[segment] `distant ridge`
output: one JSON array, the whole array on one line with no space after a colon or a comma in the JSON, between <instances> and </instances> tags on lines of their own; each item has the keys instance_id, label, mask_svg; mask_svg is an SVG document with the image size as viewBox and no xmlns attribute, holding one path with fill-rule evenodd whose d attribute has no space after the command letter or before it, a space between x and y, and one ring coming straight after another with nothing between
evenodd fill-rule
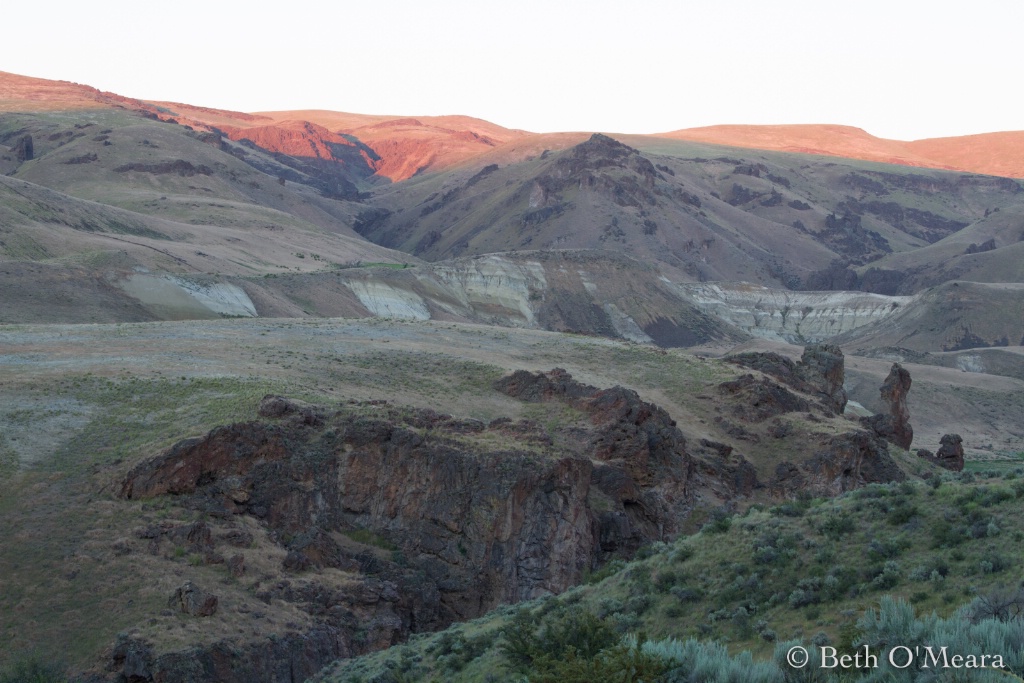
<instances>
[{"instance_id":1,"label":"distant ridge","mask_svg":"<svg viewBox=\"0 0 1024 683\"><path fill-rule=\"evenodd\" d=\"M678 130L654 135L659 137L744 148L831 156L893 164L979 173L1015 178L1024 178L1024 131L1015 131L919 140L909 142L875 137L860 128L828 124L793 124L789 125L722 125Z\"/></svg>"},{"instance_id":2,"label":"distant ridge","mask_svg":"<svg viewBox=\"0 0 1024 683\"><path fill-rule=\"evenodd\" d=\"M467 116L428 116L370 115L318 110L297 110L251 113L234 112L187 104L137 100L76 83L35 78L0 71L0 112L32 112L71 109L119 108L136 110L164 120L171 119L197 127L216 127L235 140L246 140L271 152L295 153L304 150L303 156L334 160L333 146L357 146L367 162L367 172L395 183L423 173L444 170L508 144L541 137L534 133L508 128ZM744 148L821 155L919 167L970 172L1024 179L1024 130L919 140L906 142L875 137L860 128L830 124L793 124L789 125L721 125L672 131L649 136Z\"/></svg>"}]
</instances>

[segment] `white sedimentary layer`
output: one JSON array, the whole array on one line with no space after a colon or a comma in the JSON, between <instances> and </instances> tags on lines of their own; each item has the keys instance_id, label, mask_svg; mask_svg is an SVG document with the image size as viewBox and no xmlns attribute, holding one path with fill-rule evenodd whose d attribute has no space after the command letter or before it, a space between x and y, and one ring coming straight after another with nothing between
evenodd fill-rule
<instances>
[{"instance_id":1,"label":"white sedimentary layer","mask_svg":"<svg viewBox=\"0 0 1024 683\"><path fill-rule=\"evenodd\" d=\"M198 301L207 308L219 314L252 317L257 317L257 312L255 306L244 290L235 285L226 283L197 283L184 278L172 276L165 276L186 291L190 296Z\"/></svg>"},{"instance_id":2,"label":"white sedimentary layer","mask_svg":"<svg viewBox=\"0 0 1024 683\"><path fill-rule=\"evenodd\" d=\"M986 368L980 355L974 354L968 355L961 355L956 358L956 366L960 369L966 372L982 373L986 372Z\"/></svg>"},{"instance_id":3,"label":"white sedimentary layer","mask_svg":"<svg viewBox=\"0 0 1024 683\"><path fill-rule=\"evenodd\" d=\"M242 288L232 284L196 282L183 277L171 275L155 275L136 273L118 283L125 292L147 306L156 307L186 317L205 310L216 314L249 317L257 317L256 307Z\"/></svg>"},{"instance_id":4,"label":"white sedimentary layer","mask_svg":"<svg viewBox=\"0 0 1024 683\"><path fill-rule=\"evenodd\" d=\"M490 309L502 309L505 315L518 313L527 326L535 325L534 313L530 304L531 292L538 292L535 296L540 297L547 286L543 265L536 262L517 263L498 256L487 256L473 259L470 263L460 263L458 267L436 266L432 272L451 290L452 295L465 306L483 314Z\"/></svg>"},{"instance_id":5,"label":"white sedimentary layer","mask_svg":"<svg viewBox=\"0 0 1024 683\"><path fill-rule=\"evenodd\" d=\"M603 308L611 322L617 334L621 337L628 340L639 343L650 343L654 340L643 331L634 319L624 313L614 303L604 303Z\"/></svg>"},{"instance_id":6,"label":"white sedimentary layer","mask_svg":"<svg viewBox=\"0 0 1024 683\"><path fill-rule=\"evenodd\" d=\"M430 313L423 299L415 293L408 290L397 288L384 283L370 280L352 280L346 283L365 308L377 317L422 320L430 319Z\"/></svg>"},{"instance_id":7,"label":"white sedimentary layer","mask_svg":"<svg viewBox=\"0 0 1024 683\"><path fill-rule=\"evenodd\" d=\"M848 331L883 319L901 311L904 306L917 297L911 296L890 296L861 292L836 291L814 292L799 292L775 289L743 283L696 283L677 285L678 290L693 301L702 311L715 315L756 337L799 344L819 342Z\"/></svg>"}]
</instances>

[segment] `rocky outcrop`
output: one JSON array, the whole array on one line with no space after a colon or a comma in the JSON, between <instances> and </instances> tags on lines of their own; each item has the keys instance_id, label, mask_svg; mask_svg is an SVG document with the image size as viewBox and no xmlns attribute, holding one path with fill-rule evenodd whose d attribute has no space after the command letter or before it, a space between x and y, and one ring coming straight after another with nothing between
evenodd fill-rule
<instances>
[{"instance_id":1,"label":"rocky outcrop","mask_svg":"<svg viewBox=\"0 0 1024 683\"><path fill-rule=\"evenodd\" d=\"M196 652L143 657L151 677L137 680L186 680L182 665L217 673L203 680L282 680L255 666L273 651L302 671L312 672L332 659L394 644L413 634L477 616L494 607L563 591L579 582L584 573L612 557L628 557L641 545L676 534L689 509L688 486L694 470L684 438L666 412L623 387L600 389L577 383L564 370L547 373L517 373L497 383L502 390L525 401L562 401L585 415L584 420L550 431L531 421L502 419L487 423L375 402L328 408L268 395L258 406L262 420L220 427L199 438L187 439L131 470L121 483L120 496L131 499L170 495L204 515L205 521L183 524L161 523L137 532L150 542L150 553L168 556L182 548L207 562L222 562L233 576L246 575L245 556L220 546L245 547L253 538L236 519L254 518L280 547L280 575L302 581L278 581L256 595L269 603L282 600L313 619L295 634L296 642L319 643L313 652L278 652L281 642L215 643ZM174 607L190 614L210 614L210 602L188 583L175 593ZM316 581L324 568L341 570L351 577L344 591ZM738 486L750 488L754 470L748 465L733 469Z\"/></svg>"},{"instance_id":2,"label":"rocky outcrop","mask_svg":"<svg viewBox=\"0 0 1024 683\"><path fill-rule=\"evenodd\" d=\"M200 681L215 681L219 683L249 683L253 681L284 683L308 680L330 661L352 655L351 651L338 647L338 634L328 626L305 633L285 633L278 637L255 643L242 644L228 640L213 642L203 647L194 647L172 653L156 654L151 644L139 637L121 636L109 653L105 669L106 675L98 678L123 683L194 683Z\"/></svg>"},{"instance_id":3,"label":"rocky outcrop","mask_svg":"<svg viewBox=\"0 0 1024 683\"><path fill-rule=\"evenodd\" d=\"M995 250L997 246L994 238L991 238L980 244L972 243L964 250L964 254L969 255Z\"/></svg>"},{"instance_id":4,"label":"rocky outcrop","mask_svg":"<svg viewBox=\"0 0 1024 683\"><path fill-rule=\"evenodd\" d=\"M963 470L965 461L962 443L962 437L958 434L944 434L940 441L940 448L936 454L926 449L920 449L916 452L918 456L948 470L959 472Z\"/></svg>"},{"instance_id":5,"label":"rocky outcrop","mask_svg":"<svg viewBox=\"0 0 1024 683\"><path fill-rule=\"evenodd\" d=\"M261 403L263 414L281 416L278 423L252 422L217 428L204 438L182 441L161 456L138 466L124 481L121 494L130 499L164 494L191 495L194 505L214 515L248 514L288 537L286 566L294 570L327 566L357 568L359 560L342 550L329 532L363 528L402 549L440 587L443 609L438 624L475 615L502 602L512 602L566 589L596 561L593 521L586 505L593 465L588 459L524 450L502 429L508 448L487 451L457 437L487 430L482 423L460 421L428 411L399 411L384 406L380 411L328 413L272 396Z\"/></svg>"},{"instance_id":6,"label":"rocky outcrop","mask_svg":"<svg viewBox=\"0 0 1024 683\"><path fill-rule=\"evenodd\" d=\"M647 542L663 539L677 533L688 511L688 488L694 473L694 462L686 450L686 440L666 411L641 399L636 392L620 387L602 389L576 382L567 371L557 368L547 373L516 372L496 382L495 388L518 399L530 402L562 402L584 413L590 423L588 429L570 425L555 435L558 446L592 462L591 484L595 498L611 502L611 508L598 511L595 516L599 531L599 556L628 555Z\"/></svg>"},{"instance_id":7,"label":"rocky outcrop","mask_svg":"<svg viewBox=\"0 0 1024 683\"><path fill-rule=\"evenodd\" d=\"M838 414L843 414L847 401L847 396L843 387L845 379L845 365L843 352L838 346L831 344L817 344L805 347L798 367L801 376L814 393L827 405Z\"/></svg>"},{"instance_id":8,"label":"rocky outcrop","mask_svg":"<svg viewBox=\"0 0 1024 683\"><path fill-rule=\"evenodd\" d=\"M759 371L776 379L799 391L815 396L832 412L842 414L847 402L847 397L843 386L845 378L844 354L839 347L831 344L816 344L805 347L800 362L794 362L788 358L772 352L752 352L728 356L725 361ZM806 410L806 406L792 408L789 410Z\"/></svg>"},{"instance_id":9,"label":"rocky outcrop","mask_svg":"<svg viewBox=\"0 0 1024 683\"><path fill-rule=\"evenodd\" d=\"M16 161L20 162L29 161L34 159L34 147L33 140L31 135L24 135L16 141L11 150Z\"/></svg>"},{"instance_id":10,"label":"rocky outcrop","mask_svg":"<svg viewBox=\"0 0 1024 683\"><path fill-rule=\"evenodd\" d=\"M758 380L751 374L746 374L737 379L721 383L718 388L725 395L733 399L732 411L738 419L749 422L760 422L786 413L807 411L810 405L808 401L775 382L765 378Z\"/></svg>"},{"instance_id":11,"label":"rocky outcrop","mask_svg":"<svg viewBox=\"0 0 1024 683\"><path fill-rule=\"evenodd\" d=\"M208 617L216 613L218 605L218 596L201 589L190 581L186 582L178 587L168 602L168 606L179 611L194 617Z\"/></svg>"},{"instance_id":12,"label":"rocky outcrop","mask_svg":"<svg viewBox=\"0 0 1024 683\"><path fill-rule=\"evenodd\" d=\"M861 423L872 430L879 436L892 442L904 449L909 449L913 438L913 429L909 422L909 410L907 406L907 395L911 386L911 378L909 372L898 363L894 363L880 390L882 404L888 407L886 412L867 417L861 418Z\"/></svg>"},{"instance_id":13,"label":"rocky outcrop","mask_svg":"<svg viewBox=\"0 0 1024 683\"><path fill-rule=\"evenodd\" d=\"M636 392L619 386L603 390L577 382L564 370L557 368L548 373L533 373L518 371L496 383L495 388L511 396L530 402L561 401L587 414L594 428L587 440L578 442L579 455L588 455L598 461L617 465L629 473L635 487L671 485L673 498L682 498L693 467L692 462L686 451L686 440L666 411L654 404L643 401Z\"/></svg>"},{"instance_id":14,"label":"rocky outcrop","mask_svg":"<svg viewBox=\"0 0 1024 683\"><path fill-rule=\"evenodd\" d=\"M872 483L903 481L906 477L890 456L884 442L874 434L864 431L856 431L831 437L821 450L801 468L806 474L806 479L799 484L819 495L833 496Z\"/></svg>"},{"instance_id":15,"label":"rocky outcrop","mask_svg":"<svg viewBox=\"0 0 1024 683\"><path fill-rule=\"evenodd\" d=\"M958 434L944 434L940 441L940 447L936 455L939 464L947 469L955 471L962 471L964 467L964 450L962 444L962 437Z\"/></svg>"}]
</instances>

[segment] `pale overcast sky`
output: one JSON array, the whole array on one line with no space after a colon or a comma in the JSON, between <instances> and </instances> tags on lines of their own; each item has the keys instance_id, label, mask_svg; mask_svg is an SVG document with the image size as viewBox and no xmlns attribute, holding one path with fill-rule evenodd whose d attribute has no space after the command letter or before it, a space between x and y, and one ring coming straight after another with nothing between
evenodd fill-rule
<instances>
[{"instance_id":1,"label":"pale overcast sky","mask_svg":"<svg viewBox=\"0 0 1024 683\"><path fill-rule=\"evenodd\" d=\"M572 130L647 133L723 123L837 123L861 127L880 137L911 139L1024 128L1021 57L1024 5L1022 0L923 1L737 0L504 2L472 1L254 2L150 3L104 0L61 2L7 2L0 42L0 70L46 78L75 81L125 95L247 111L314 108L403 115L468 114L510 127L542 132Z\"/></svg>"}]
</instances>

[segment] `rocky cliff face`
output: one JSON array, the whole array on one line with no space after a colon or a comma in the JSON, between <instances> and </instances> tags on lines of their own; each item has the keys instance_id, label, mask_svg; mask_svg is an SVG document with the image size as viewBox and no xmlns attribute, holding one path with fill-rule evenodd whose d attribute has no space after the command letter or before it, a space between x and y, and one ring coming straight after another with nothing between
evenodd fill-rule
<instances>
[{"instance_id":1,"label":"rocky cliff face","mask_svg":"<svg viewBox=\"0 0 1024 683\"><path fill-rule=\"evenodd\" d=\"M256 592L269 602L281 601L309 618L286 642L217 643L194 651L158 654L143 640L121 645L110 653L107 672L134 680L280 680L278 654L306 676L333 659L394 644L414 632L437 629L496 607L564 590L579 582L584 572L615 556L628 556L641 545L675 534L686 514L692 465L682 435L665 412L621 387L601 390L577 383L564 371L547 374L516 373L497 388L527 401L564 401L586 416L583 421L550 433L534 422L500 419L488 424L420 410L364 403L331 410L271 396L260 403L261 420L221 427L203 437L183 440L161 455L136 466L122 481L119 495L129 500L171 495L209 518L198 527L140 530L156 552L164 543L190 548L206 562L222 562L239 533L230 528L234 519L255 519L282 550L277 580ZM321 572L346 571L346 589L333 585ZM227 562L230 572L245 575L244 558L235 555Z\"/></svg>"}]
</instances>

